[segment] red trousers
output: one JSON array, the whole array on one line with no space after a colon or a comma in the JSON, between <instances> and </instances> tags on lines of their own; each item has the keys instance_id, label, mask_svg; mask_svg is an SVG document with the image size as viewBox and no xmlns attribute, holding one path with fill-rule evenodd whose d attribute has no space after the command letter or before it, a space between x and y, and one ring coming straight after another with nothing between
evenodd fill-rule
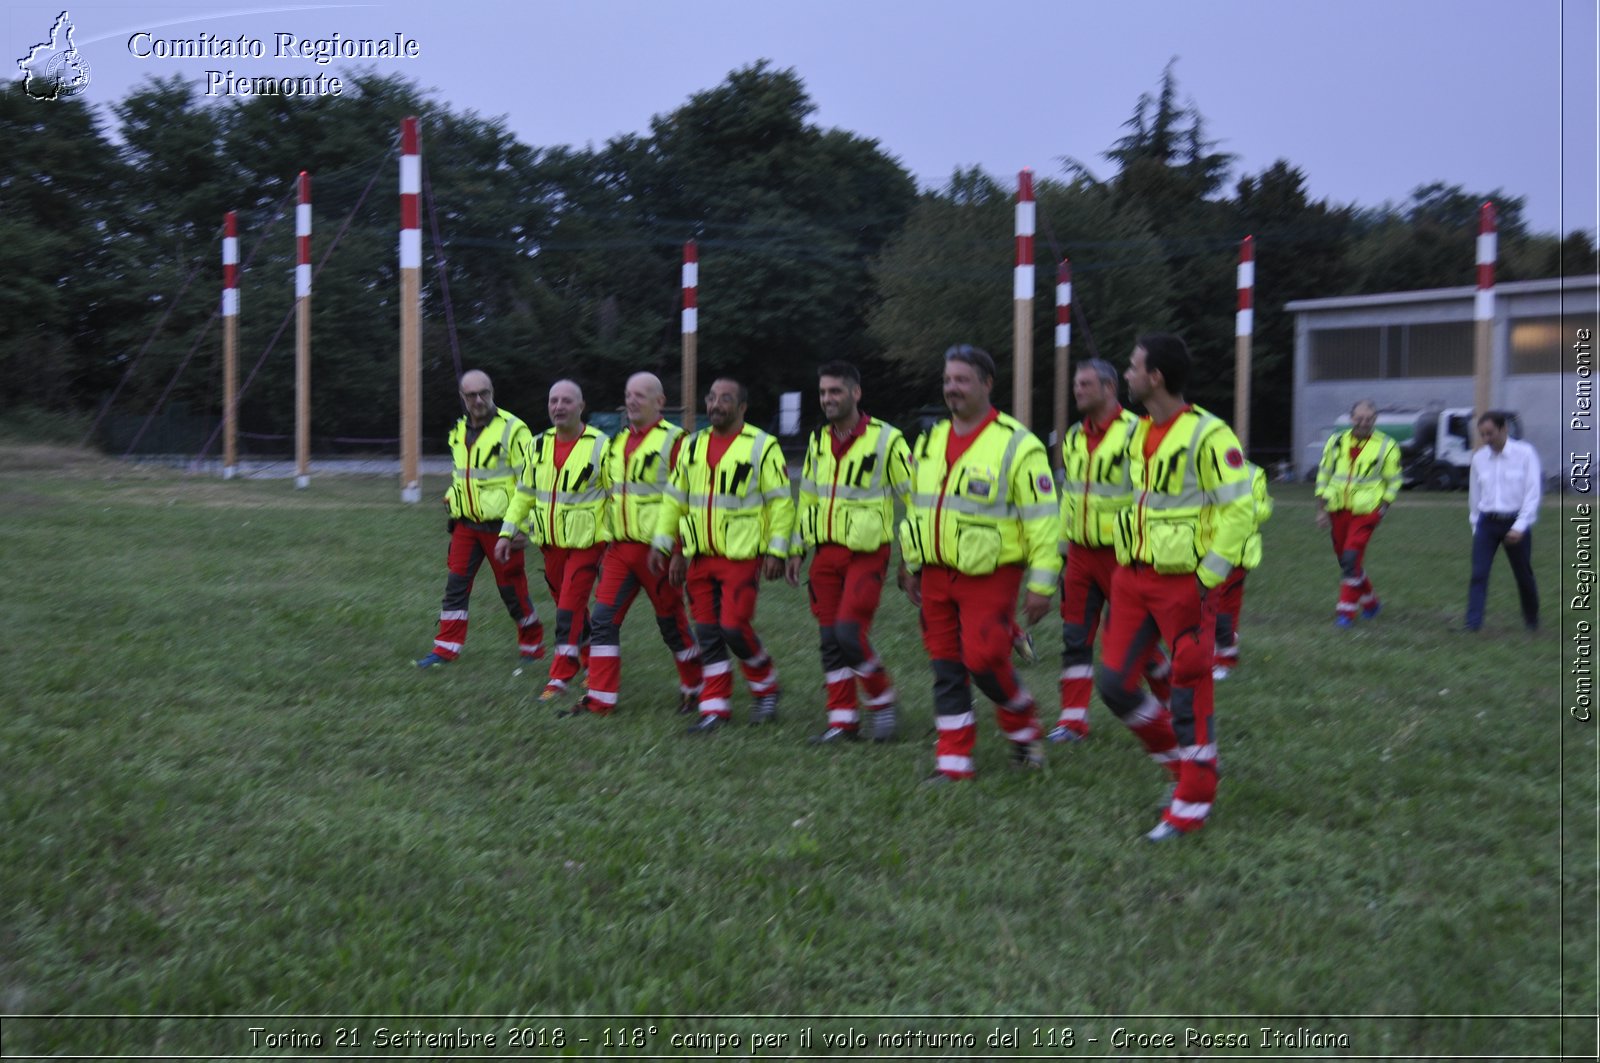
<instances>
[{"instance_id":1,"label":"red trousers","mask_svg":"<svg viewBox=\"0 0 1600 1063\"><path fill-rule=\"evenodd\" d=\"M1178 783L1163 819L1180 830L1198 830L1209 813L1215 795L1217 750L1213 730L1213 667L1216 601L1209 592L1202 601L1197 580L1193 574L1162 575L1147 565L1120 568L1114 576L1112 600L1097 679L1102 698L1142 742L1152 758L1165 765ZM1140 664L1158 637L1172 649L1170 712L1139 690Z\"/></svg>"},{"instance_id":2,"label":"red trousers","mask_svg":"<svg viewBox=\"0 0 1600 1063\"><path fill-rule=\"evenodd\" d=\"M1021 684L1012 661L1013 620L1024 570L1011 564L985 576L970 576L939 566L924 566L920 575L922 635L934 674L933 700L937 719L936 768L954 778L970 778L976 773L972 756L976 739L976 724L970 688L972 682L995 703L998 727L1012 742L1030 742L1040 736L1034 700Z\"/></svg>"},{"instance_id":3,"label":"red trousers","mask_svg":"<svg viewBox=\"0 0 1600 1063\"><path fill-rule=\"evenodd\" d=\"M737 657L751 692L758 697L778 691L777 670L753 628L762 563L760 558L740 561L702 555L688 561L687 587L701 658L704 679L698 708L702 716L730 717L733 688L730 652Z\"/></svg>"},{"instance_id":4,"label":"red trousers","mask_svg":"<svg viewBox=\"0 0 1600 1063\"><path fill-rule=\"evenodd\" d=\"M1071 544L1068 551L1062 577L1061 610L1063 640L1059 724L1079 735L1089 734L1088 708L1093 685L1092 651L1102 611L1110 601L1113 577L1118 568L1114 547L1093 547ZM1151 648L1143 669L1152 692L1164 705L1171 694L1167 679L1168 663L1157 644Z\"/></svg>"},{"instance_id":5,"label":"red trousers","mask_svg":"<svg viewBox=\"0 0 1600 1063\"><path fill-rule=\"evenodd\" d=\"M897 696L891 680L868 640L869 630L879 605L890 553L888 545L872 553L859 553L837 544L820 544L809 569L808 586L811 610L818 623L826 693L827 725L853 731L860 726L856 682L864 689L868 711L876 711L893 704Z\"/></svg>"},{"instance_id":6,"label":"red trousers","mask_svg":"<svg viewBox=\"0 0 1600 1063\"><path fill-rule=\"evenodd\" d=\"M626 614L642 588L652 604L662 639L675 658L682 693L698 693L702 684L700 650L691 631L681 590L671 584L665 573L657 577L649 571L650 544L627 541L611 543L603 557L591 620L590 669L587 694L590 711L608 714L617 705L621 674L620 629Z\"/></svg>"},{"instance_id":7,"label":"red trousers","mask_svg":"<svg viewBox=\"0 0 1600 1063\"><path fill-rule=\"evenodd\" d=\"M600 543L583 549L575 549L547 546L542 547L545 580L556 606L555 653L551 663L548 685L561 689L586 665L590 640L588 602L599 571L600 561L607 544Z\"/></svg>"},{"instance_id":8,"label":"red trousers","mask_svg":"<svg viewBox=\"0 0 1600 1063\"><path fill-rule=\"evenodd\" d=\"M1370 609L1379 603L1371 583L1364 571L1364 554L1373 533L1381 520L1381 514L1376 511L1361 516L1345 511L1334 511L1329 514L1331 521L1331 536L1333 549L1341 569L1341 584L1336 614L1353 618L1359 609Z\"/></svg>"},{"instance_id":9,"label":"red trousers","mask_svg":"<svg viewBox=\"0 0 1600 1063\"><path fill-rule=\"evenodd\" d=\"M1245 580L1249 572L1241 567L1235 567L1229 577L1222 585L1210 592L1217 597L1215 636L1215 665L1227 668L1236 666L1239 659L1239 624L1241 615Z\"/></svg>"},{"instance_id":10,"label":"red trousers","mask_svg":"<svg viewBox=\"0 0 1600 1063\"><path fill-rule=\"evenodd\" d=\"M532 659L543 655L543 629L529 594L522 552L513 552L509 561L503 566L494 560L493 549L498 538L499 526L474 528L467 522L458 520L452 531L447 554L448 575L433 652L447 660L454 660L463 649L467 636L470 596L476 573L485 559L489 562L502 599L517 628L518 647L520 655Z\"/></svg>"}]
</instances>

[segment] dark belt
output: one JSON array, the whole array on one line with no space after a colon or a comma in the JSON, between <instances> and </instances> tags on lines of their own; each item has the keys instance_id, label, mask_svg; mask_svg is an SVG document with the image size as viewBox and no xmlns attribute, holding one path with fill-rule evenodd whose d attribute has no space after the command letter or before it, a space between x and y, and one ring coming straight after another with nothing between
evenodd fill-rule
<instances>
[{"instance_id":1,"label":"dark belt","mask_svg":"<svg viewBox=\"0 0 1600 1063\"><path fill-rule=\"evenodd\" d=\"M1504 522L1514 522L1517 518L1518 514L1514 512L1480 512L1480 518Z\"/></svg>"}]
</instances>

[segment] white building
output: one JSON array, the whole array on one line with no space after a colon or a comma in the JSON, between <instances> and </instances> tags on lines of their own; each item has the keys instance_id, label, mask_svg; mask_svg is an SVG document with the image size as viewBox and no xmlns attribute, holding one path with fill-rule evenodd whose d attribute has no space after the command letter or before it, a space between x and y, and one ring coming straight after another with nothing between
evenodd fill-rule
<instances>
[{"instance_id":1,"label":"white building","mask_svg":"<svg viewBox=\"0 0 1600 1063\"><path fill-rule=\"evenodd\" d=\"M1293 426L1293 453L1299 475L1307 474L1307 451L1325 438L1326 430L1357 401L1369 397L1385 408L1470 408L1474 402L1474 288L1466 287L1292 301L1285 308L1296 314ZM1525 438L1536 447L1547 475L1566 471L1571 454L1594 452L1595 418L1587 417L1588 429L1574 431L1571 424L1576 407L1593 401L1594 344L1600 341L1600 275L1587 274L1563 278L1501 283L1495 287L1490 406L1519 413Z\"/></svg>"}]
</instances>

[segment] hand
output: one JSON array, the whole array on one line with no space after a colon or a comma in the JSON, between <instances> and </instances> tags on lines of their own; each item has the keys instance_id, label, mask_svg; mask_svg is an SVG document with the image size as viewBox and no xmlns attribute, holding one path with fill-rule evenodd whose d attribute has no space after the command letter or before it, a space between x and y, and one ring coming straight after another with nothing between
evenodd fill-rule
<instances>
[{"instance_id":1,"label":"hand","mask_svg":"<svg viewBox=\"0 0 1600 1063\"><path fill-rule=\"evenodd\" d=\"M1025 597L1023 608L1023 614L1028 626L1032 626L1051 610L1051 596L1028 591Z\"/></svg>"},{"instance_id":2,"label":"hand","mask_svg":"<svg viewBox=\"0 0 1600 1063\"><path fill-rule=\"evenodd\" d=\"M785 577L790 586L798 586L800 576L804 558L798 554L787 558L785 569Z\"/></svg>"},{"instance_id":3,"label":"hand","mask_svg":"<svg viewBox=\"0 0 1600 1063\"><path fill-rule=\"evenodd\" d=\"M503 537L496 540L493 549L493 555L496 562L503 565L508 562L513 548L512 539L508 537Z\"/></svg>"},{"instance_id":4,"label":"hand","mask_svg":"<svg viewBox=\"0 0 1600 1063\"><path fill-rule=\"evenodd\" d=\"M447 517L446 527L447 529L447 534L453 535L457 522L456 518L451 517Z\"/></svg>"},{"instance_id":5,"label":"hand","mask_svg":"<svg viewBox=\"0 0 1600 1063\"><path fill-rule=\"evenodd\" d=\"M510 539L511 549L519 551L524 550L529 542L526 534L518 530Z\"/></svg>"},{"instance_id":6,"label":"hand","mask_svg":"<svg viewBox=\"0 0 1600 1063\"><path fill-rule=\"evenodd\" d=\"M1331 519L1329 514L1326 510L1320 509L1316 512L1315 519L1315 523L1318 528L1326 530L1331 526Z\"/></svg>"},{"instance_id":7,"label":"hand","mask_svg":"<svg viewBox=\"0 0 1600 1063\"><path fill-rule=\"evenodd\" d=\"M920 573L912 573L902 564L897 575L898 584L914 606L920 609L922 602L922 597L920 587Z\"/></svg>"},{"instance_id":8,"label":"hand","mask_svg":"<svg viewBox=\"0 0 1600 1063\"><path fill-rule=\"evenodd\" d=\"M784 558L768 555L763 559L762 568L763 577L769 581L783 577L785 569Z\"/></svg>"},{"instance_id":9,"label":"hand","mask_svg":"<svg viewBox=\"0 0 1600 1063\"><path fill-rule=\"evenodd\" d=\"M1504 537L1504 542L1511 545L1514 545L1522 541L1525 533L1512 528Z\"/></svg>"},{"instance_id":10,"label":"hand","mask_svg":"<svg viewBox=\"0 0 1600 1063\"><path fill-rule=\"evenodd\" d=\"M647 566L652 575L659 577L668 571L668 555L652 548L648 557Z\"/></svg>"},{"instance_id":11,"label":"hand","mask_svg":"<svg viewBox=\"0 0 1600 1063\"><path fill-rule=\"evenodd\" d=\"M671 584L676 587L682 587L686 582L688 562L686 556L679 554L672 557L668 569L668 577Z\"/></svg>"}]
</instances>

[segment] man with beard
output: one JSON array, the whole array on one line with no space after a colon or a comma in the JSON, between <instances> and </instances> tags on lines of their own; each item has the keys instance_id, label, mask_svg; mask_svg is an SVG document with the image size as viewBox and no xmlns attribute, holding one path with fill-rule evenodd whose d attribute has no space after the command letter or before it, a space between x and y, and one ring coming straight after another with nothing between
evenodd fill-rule
<instances>
[{"instance_id":1,"label":"man with beard","mask_svg":"<svg viewBox=\"0 0 1600 1063\"><path fill-rule=\"evenodd\" d=\"M731 718L732 672L729 650L736 656L755 700L749 722L757 725L776 721L779 697L778 672L752 626L761 578L774 579L783 576L795 517L785 461L775 438L744 423L749 394L743 384L726 376L714 380L705 401L709 426L688 440L668 484L655 530L650 565L652 574L668 573L674 585L687 585L701 655L704 680L699 703L700 719L688 731L699 736L716 731ZM668 560L678 543L682 521L683 555Z\"/></svg>"}]
</instances>

